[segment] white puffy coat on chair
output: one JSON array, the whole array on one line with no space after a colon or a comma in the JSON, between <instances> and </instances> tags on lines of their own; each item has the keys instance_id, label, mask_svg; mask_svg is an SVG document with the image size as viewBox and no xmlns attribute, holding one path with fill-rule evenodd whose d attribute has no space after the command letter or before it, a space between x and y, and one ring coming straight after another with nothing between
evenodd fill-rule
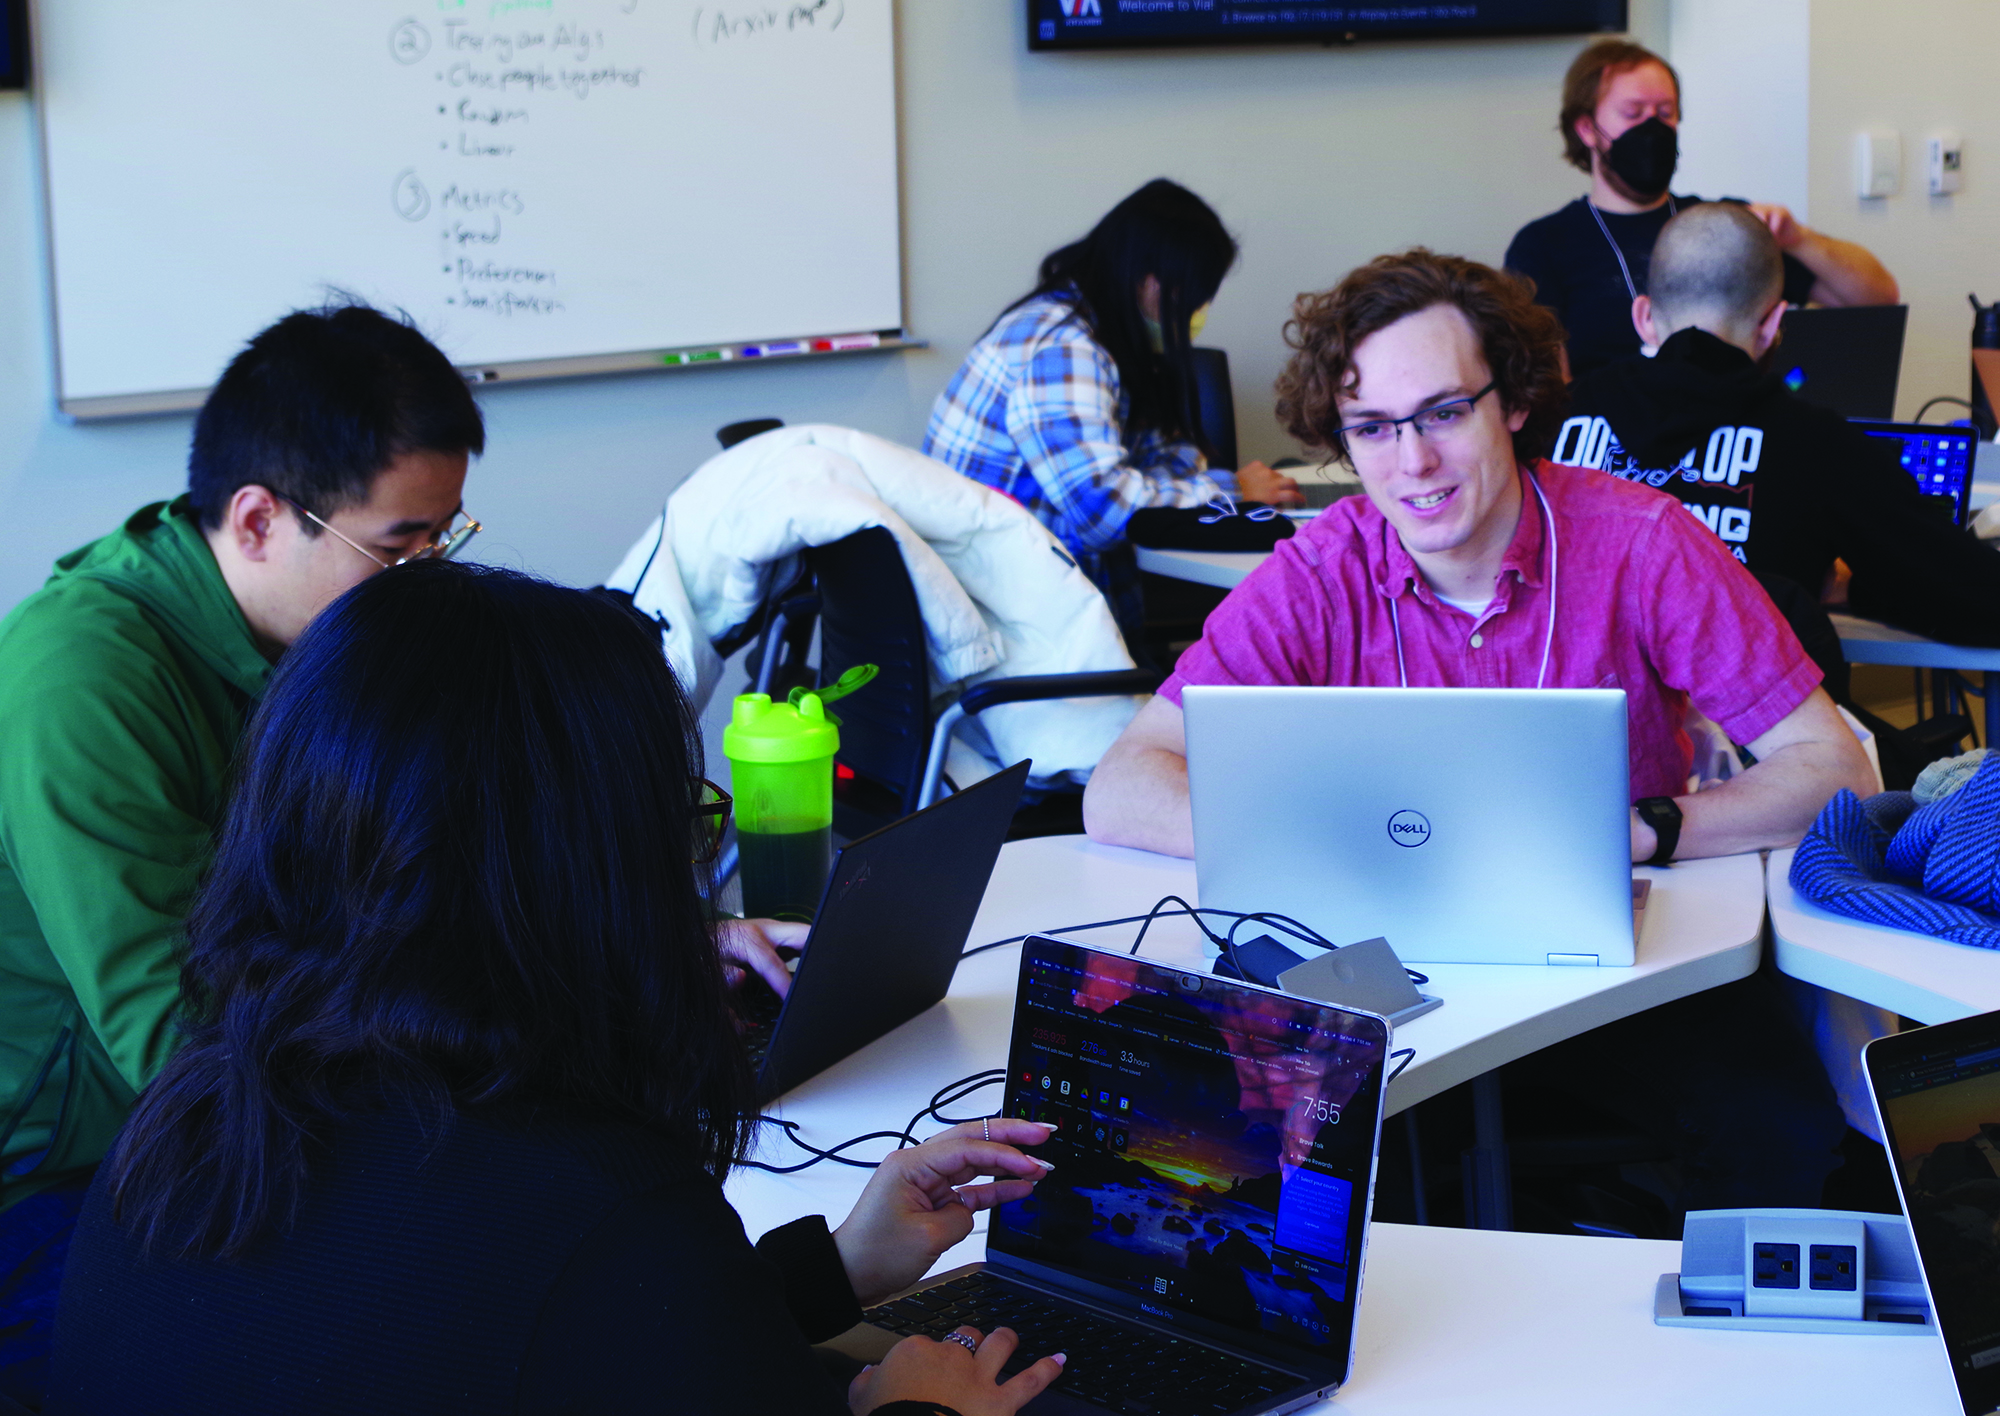
<instances>
[{"instance_id":1,"label":"white puffy coat on chair","mask_svg":"<svg viewBox=\"0 0 2000 1416\"><path fill-rule=\"evenodd\" d=\"M671 494L664 512L638 540L606 584L631 593L638 609L664 619L663 650L700 710L715 692L723 667L710 642L750 618L772 591L795 575L797 553L876 525L890 530L900 548L924 620L933 691L942 702L969 685L1000 677L1133 668L1106 601L1045 528L1013 500L915 451L860 431L828 425L801 425L760 434L708 460ZM978 715L997 765L1032 757L1032 783L1085 779L1137 709L1133 698L1094 698L1005 705ZM956 750L952 770L962 783L981 774Z\"/></svg>"}]
</instances>

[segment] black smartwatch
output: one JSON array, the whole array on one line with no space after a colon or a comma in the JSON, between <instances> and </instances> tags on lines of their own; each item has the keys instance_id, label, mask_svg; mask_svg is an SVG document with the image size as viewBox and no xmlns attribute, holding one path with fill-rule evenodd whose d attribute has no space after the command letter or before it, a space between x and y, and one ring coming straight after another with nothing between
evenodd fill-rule
<instances>
[{"instance_id":1,"label":"black smartwatch","mask_svg":"<svg viewBox=\"0 0 2000 1416\"><path fill-rule=\"evenodd\" d=\"M1684 815L1672 797L1649 797L1636 802L1637 815L1655 832L1657 844L1655 852L1643 863L1652 866L1662 866L1670 863L1677 848Z\"/></svg>"}]
</instances>

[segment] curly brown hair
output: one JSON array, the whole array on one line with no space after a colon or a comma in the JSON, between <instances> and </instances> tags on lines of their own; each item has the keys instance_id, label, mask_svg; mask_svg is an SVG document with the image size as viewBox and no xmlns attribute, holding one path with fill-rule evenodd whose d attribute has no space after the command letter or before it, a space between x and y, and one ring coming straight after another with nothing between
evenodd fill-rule
<instances>
[{"instance_id":1,"label":"curly brown hair","mask_svg":"<svg viewBox=\"0 0 2000 1416\"><path fill-rule=\"evenodd\" d=\"M1294 353L1277 383L1277 415L1285 429L1306 445L1346 453L1340 434L1339 397L1357 386L1354 352L1372 334L1408 316L1437 305L1453 305L1467 317L1479 339L1503 408L1530 415L1513 439L1516 458L1525 464L1545 454L1551 446L1568 395L1562 369L1563 329L1552 311L1534 302L1532 281L1458 256L1441 255L1421 247L1383 256L1351 272L1333 290L1299 295L1284 334Z\"/></svg>"},{"instance_id":2,"label":"curly brown hair","mask_svg":"<svg viewBox=\"0 0 2000 1416\"><path fill-rule=\"evenodd\" d=\"M1662 67L1673 81L1677 96L1681 87L1677 71L1663 58L1638 43L1614 38L1596 41L1580 52L1565 74L1558 125L1568 163L1587 174L1592 171L1591 150L1576 133L1577 120L1594 114L1608 84L1621 74L1653 63Z\"/></svg>"}]
</instances>

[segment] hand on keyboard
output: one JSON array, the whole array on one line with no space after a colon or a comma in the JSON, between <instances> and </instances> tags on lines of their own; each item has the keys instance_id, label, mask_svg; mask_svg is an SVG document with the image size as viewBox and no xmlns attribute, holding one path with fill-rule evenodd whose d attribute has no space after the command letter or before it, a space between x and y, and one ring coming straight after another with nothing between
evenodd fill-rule
<instances>
[{"instance_id":1,"label":"hand on keyboard","mask_svg":"<svg viewBox=\"0 0 2000 1416\"><path fill-rule=\"evenodd\" d=\"M803 948L810 933L810 926L803 923L765 919L749 920L726 919L718 922L716 928L717 945L723 957L726 977L732 989L744 980L746 971L753 972L781 999L789 990L792 975L780 950L789 950L794 957Z\"/></svg>"},{"instance_id":2,"label":"hand on keyboard","mask_svg":"<svg viewBox=\"0 0 2000 1416\"><path fill-rule=\"evenodd\" d=\"M868 1368L850 1385L850 1409L860 1416L897 1400L928 1401L951 1407L963 1416L1012 1416L1062 1374L1062 1356L1043 1357L1001 1383L1000 1375L1016 1352L1017 1338L1003 1327L987 1334L963 1325L948 1339L912 1336L897 1344L880 1365Z\"/></svg>"}]
</instances>

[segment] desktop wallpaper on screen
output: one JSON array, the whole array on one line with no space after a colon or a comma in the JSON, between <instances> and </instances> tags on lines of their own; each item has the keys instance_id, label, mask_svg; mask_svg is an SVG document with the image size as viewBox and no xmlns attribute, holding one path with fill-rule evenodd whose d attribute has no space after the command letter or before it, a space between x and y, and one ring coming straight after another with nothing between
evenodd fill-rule
<instances>
[{"instance_id":1,"label":"desktop wallpaper on screen","mask_svg":"<svg viewBox=\"0 0 2000 1416\"><path fill-rule=\"evenodd\" d=\"M1008 1114L1058 1125L1043 1153L1057 1168L1028 1198L1002 1208L989 1235L992 1245L1020 1257L1053 1264L1161 1305L1312 1348L1345 1344L1358 1270L1357 1246L1372 1166L1383 1037L1375 1020L1356 1019L1350 1035L1323 1027L1330 1010L1300 1000L1204 986L1190 991L1183 976L1131 959L1077 951L1077 966L1056 959L1035 965L1023 981L1020 1022L1008 1082Z\"/></svg>"}]
</instances>

